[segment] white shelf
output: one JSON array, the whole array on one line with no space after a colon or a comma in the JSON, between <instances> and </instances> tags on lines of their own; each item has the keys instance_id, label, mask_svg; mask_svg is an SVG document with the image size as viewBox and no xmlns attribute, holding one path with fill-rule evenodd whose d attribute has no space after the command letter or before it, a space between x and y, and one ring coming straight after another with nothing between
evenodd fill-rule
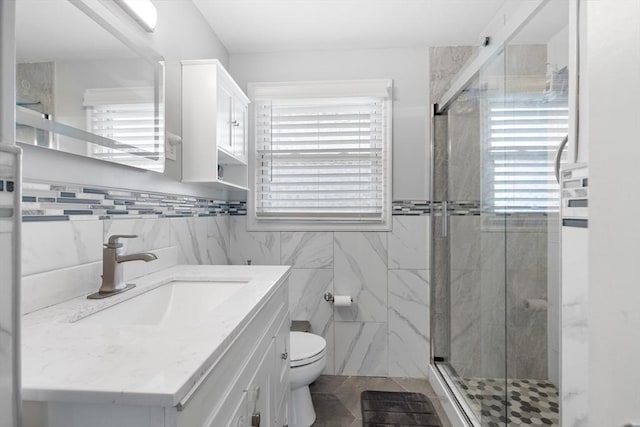
<instances>
[{"instance_id":1,"label":"white shelf","mask_svg":"<svg viewBox=\"0 0 640 427\"><path fill-rule=\"evenodd\" d=\"M237 190L248 191L248 188L229 182L223 180L219 180L214 183L218 184L224 187L229 190Z\"/></svg>"},{"instance_id":2,"label":"white shelf","mask_svg":"<svg viewBox=\"0 0 640 427\"><path fill-rule=\"evenodd\" d=\"M218 163L221 165L238 165L245 166L247 165L247 161L231 153L220 147L218 147Z\"/></svg>"},{"instance_id":3,"label":"white shelf","mask_svg":"<svg viewBox=\"0 0 640 427\"><path fill-rule=\"evenodd\" d=\"M197 183L212 184L219 187L223 189L237 191L248 191L248 188L228 181L222 180L212 180L208 181L204 180L199 180L182 180L183 183Z\"/></svg>"}]
</instances>

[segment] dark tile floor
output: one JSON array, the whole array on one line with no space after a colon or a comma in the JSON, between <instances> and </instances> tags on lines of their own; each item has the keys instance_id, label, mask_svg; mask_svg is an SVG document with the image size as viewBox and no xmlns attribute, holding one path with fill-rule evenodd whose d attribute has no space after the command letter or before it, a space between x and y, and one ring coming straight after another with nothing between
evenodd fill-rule
<instances>
[{"instance_id":1,"label":"dark tile floor","mask_svg":"<svg viewBox=\"0 0 640 427\"><path fill-rule=\"evenodd\" d=\"M313 427L362 427L360 400L361 392L367 390L392 391L404 391L422 393L431 400L441 420L443 427L452 427L449 422L436 395L427 380L421 379L344 376L334 376L322 375L310 387L311 394L317 417Z\"/></svg>"}]
</instances>

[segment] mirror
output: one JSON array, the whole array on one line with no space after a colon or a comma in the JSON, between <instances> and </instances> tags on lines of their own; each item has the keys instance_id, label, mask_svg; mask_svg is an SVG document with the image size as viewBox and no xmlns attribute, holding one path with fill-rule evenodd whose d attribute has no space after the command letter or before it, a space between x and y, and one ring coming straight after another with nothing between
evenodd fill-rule
<instances>
[{"instance_id":1,"label":"mirror","mask_svg":"<svg viewBox=\"0 0 640 427\"><path fill-rule=\"evenodd\" d=\"M116 35L99 24L81 9L82 3L63 0L17 0L16 5L16 138L19 143L42 147L160 172L164 170L164 74L163 58L144 55L130 47L133 43L124 44L122 33Z\"/></svg>"}]
</instances>

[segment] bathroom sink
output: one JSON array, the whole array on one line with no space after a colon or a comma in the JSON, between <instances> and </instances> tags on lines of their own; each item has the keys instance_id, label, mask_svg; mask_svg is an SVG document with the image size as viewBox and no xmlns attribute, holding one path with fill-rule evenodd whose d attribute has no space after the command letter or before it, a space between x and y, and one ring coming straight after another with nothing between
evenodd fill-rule
<instances>
[{"instance_id":1,"label":"bathroom sink","mask_svg":"<svg viewBox=\"0 0 640 427\"><path fill-rule=\"evenodd\" d=\"M193 324L199 321L207 314L243 288L249 281L173 281L166 284L77 320L77 322L110 325L172 325Z\"/></svg>"}]
</instances>

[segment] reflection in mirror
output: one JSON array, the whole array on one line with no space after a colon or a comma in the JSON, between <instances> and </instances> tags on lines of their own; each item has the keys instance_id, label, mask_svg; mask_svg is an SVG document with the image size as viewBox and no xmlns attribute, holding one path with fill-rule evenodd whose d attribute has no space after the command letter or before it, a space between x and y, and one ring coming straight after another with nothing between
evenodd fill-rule
<instances>
[{"instance_id":1,"label":"reflection in mirror","mask_svg":"<svg viewBox=\"0 0 640 427\"><path fill-rule=\"evenodd\" d=\"M68 0L17 0L16 5L16 54L17 58L16 81L16 137L19 142L160 172L164 171L164 72L161 58L150 60L139 55Z\"/></svg>"}]
</instances>

